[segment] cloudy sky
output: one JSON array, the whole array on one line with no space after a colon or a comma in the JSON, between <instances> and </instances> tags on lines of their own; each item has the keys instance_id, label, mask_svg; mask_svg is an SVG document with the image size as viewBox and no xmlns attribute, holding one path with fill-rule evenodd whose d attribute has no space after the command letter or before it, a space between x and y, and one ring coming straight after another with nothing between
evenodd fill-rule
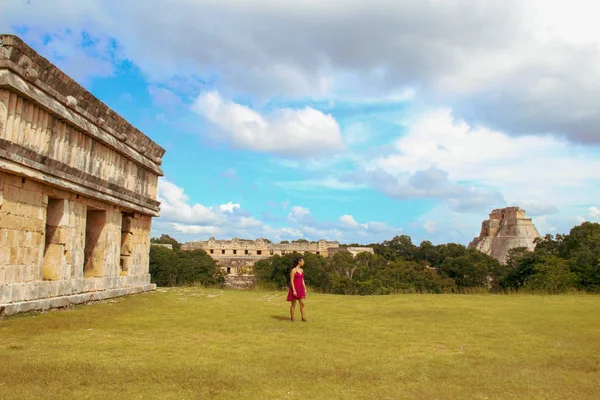
<instances>
[{"instance_id":1,"label":"cloudy sky","mask_svg":"<svg viewBox=\"0 0 600 400\"><path fill-rule=\"evenodd\" d=\"M517 205L526 210L541 234L567 233L574 224L600 219L600 26L597 22L598 8L594 1L512 0L347 0L335 3L312 0L51 0L4 0L0 2L0 33L15 33L167 150L163 163L164 176L159 183L162 216L153 223L153 235L170 234L182 242L215 238L323 239L363 243L381 242L399 234L409 234L417 245L422 241L469 243L493 208Z\"/></svg>"}]
</instances>

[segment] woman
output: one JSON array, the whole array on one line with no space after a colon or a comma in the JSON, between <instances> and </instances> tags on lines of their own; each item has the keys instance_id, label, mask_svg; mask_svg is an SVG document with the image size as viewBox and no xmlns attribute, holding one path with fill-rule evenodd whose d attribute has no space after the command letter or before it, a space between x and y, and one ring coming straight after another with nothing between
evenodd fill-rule
<instances>
[{"instance_id":1,"label":"woman","mask_svg":"<svg viewBox=\"0 0 600 400\"><path fill-rule=\"evenodd\" d=\"M291 321L295 321L294 317L296 302L297 300L300 304L300 310L303 322L307 321L305 317L305 309L304 300L306 296L306 288L304 280L304 271L303 269L304 261L302 257L298 257L295 261L292 269L290 273L290 287L286 301L291 301L290 311Z\"/></svg>"}]
</instances>

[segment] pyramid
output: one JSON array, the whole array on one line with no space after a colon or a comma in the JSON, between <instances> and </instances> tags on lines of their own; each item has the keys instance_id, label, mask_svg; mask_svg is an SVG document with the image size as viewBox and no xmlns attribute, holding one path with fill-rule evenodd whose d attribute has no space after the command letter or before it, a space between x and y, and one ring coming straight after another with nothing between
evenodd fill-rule
<instances>
[{"instance_id":1,"label":"pyramid","mask_svg":"<svg viewBox=\"0 0 600 400\"><path fill-rule=\"evenodd\" d=\"M506 263L506 258L509 250L518 247L525 247L532 251L535 248L534 239L540 236L531 219L525 216L525 211L517 207L505 207L507 208L495 209L489 214L489 219L482 222L481 232L479 237L474 238L468 246L468 248L474 248L497 259L502 263Z\"/></svg>"}]
</instances>

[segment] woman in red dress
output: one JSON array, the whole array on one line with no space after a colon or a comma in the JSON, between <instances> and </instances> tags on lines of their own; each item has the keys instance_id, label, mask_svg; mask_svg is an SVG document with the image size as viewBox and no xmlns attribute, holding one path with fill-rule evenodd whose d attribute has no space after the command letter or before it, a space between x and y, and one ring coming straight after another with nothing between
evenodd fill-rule
<instances>
[{"instance_id":1,"label":"woman in red dress","mask_svg":"<svg viewBox=\"0 0 600 400\"><path fill-rule=\"evenodd\" d=\"M305 309L304 300L306 296L306 286L304 280L304 271L303 269L304 261L302 257L298 257L295 261L292 269L290 273L290 287L286 301L291 301L290 310L291 321L295 322L294 316L296 301L298 301L300 305L300 310L303 322L307 321L305 317Z\"/></svg>"}]
</instances>

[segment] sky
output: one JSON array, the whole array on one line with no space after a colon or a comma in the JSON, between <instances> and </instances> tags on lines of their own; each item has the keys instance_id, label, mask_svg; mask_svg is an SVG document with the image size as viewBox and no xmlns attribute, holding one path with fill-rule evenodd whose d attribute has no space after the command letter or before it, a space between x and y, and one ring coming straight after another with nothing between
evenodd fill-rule
<instances>
[{"instance_id":1,"label":"sky","mask_svg":"<svg viewBox=\"0 0 600 400\"><path fill-rule=\"evenodd\" d=\"M467 245L480 231L482 222L495 207L520 206L531 217L540 234L568 233L573 226L600 218L600 26L596 21L600 5L593 1L513 0L347 0L333 3L313 0L91 0L1 0L0 5L0 32L16 34L166 150L159 185L160 217L153 220L152 236L167 234L181 242L233 238L283 240L336 240L342 243L375 243L408 234L417 245L426 239L436 244L452 242Z\"/></svg>"}]
</instances>

